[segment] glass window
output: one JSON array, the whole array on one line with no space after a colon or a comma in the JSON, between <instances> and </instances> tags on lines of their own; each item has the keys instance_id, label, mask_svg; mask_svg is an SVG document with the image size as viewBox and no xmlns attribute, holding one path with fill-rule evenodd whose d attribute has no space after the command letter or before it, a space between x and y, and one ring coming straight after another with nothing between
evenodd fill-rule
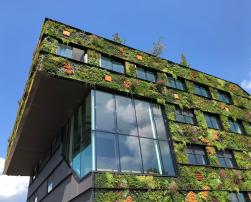
<instances>
[{"instance_id":1,"label":"glass window","mask_svg":"<svg viewBox=\"0 0 251 202\"><path fill-rule=\"evenodd\" d=\"M117 148L116 139L115 135L110 133L96 132L96 146L95 144L96 152L97 170L106 171L118 171L118 153Z\"/></svg>"},{"instance_id":2,"label":"glass window","mask_svg":"<svg viewBox=\"0 0 251 202\"><path fill-rule=\"evenodd\" d=\"M89 94L84 101L83 105L81 105L70 120L65 128L66 133L64 138L65 152L66 158L69 162L72 168L79 177L83 176L90 172L92 167L92 157L91 134L91 104L90 106L91 98Z\"/></svg>"},{"instance_id":3,"label":"glass window","mask_svg":"<svg viewBox=\"0 0 251 202\"><path fill-rule=\"evenodd\" d=\"M233 119L229 119L230 129L230 131L236 133L243 134L245 133L244 128L241 122L242 121L234 121Z\"/></svg>"},{"instance_id":4,"label":"glass window","mask_svg":"<svg viewBox=\"0 0 251 202\"><path fill-rule=\"evenodd\" d=\"M159 139L167 139L167 132L166 128L165 123L160 105L154 104L152 104L152 107L153 113L156 129L157 135Z\"/></svg>"},{"instance_id":5,"label":"glass window","mask_svg":"<svg viewBox=\"0 0 251 202\"><path fill-rule=\"evenodd\" d=\"M207 163L207 159L205 151L203 146L191 145L187 147L186 151L188 158L188 160L189 164L202 165L206 165Z\"/></svg>"},{"instance_id":6,"label":"glass window","mask_svg":"<svg viewBox=\"0 0 251 202\"><path fill-rule=\"evenodd\" d=\"M192 111L178 108L177 107L175 111L176 115L176 121L184 123L192 124L194 125L196 124L196 120L194 115Z\"/></svg>"},{"instance_id":7,"label":"glass window","mask_svg":"<svg viewBox=\"0 0 251 202\"><path fill-rule=\"evenodd\" d=\"M116 106L117 124L117 130L119 133L131 135L138 135L137 132L136 120L135 115L135 111L132 100L131 98L123 97L125 96L120 96L116 95L115 98L116 102Z\"/></svg>"},{"instance_id":8,"label":"glass window","mask_svg":"<svg viewBox=\"0 0 251 202\"><path fill-rule=\"evenodd\" d=\"M73 137L72 156L72 166L75 172L79 175L80 175L80 141L81 123L81 111L79 110L75 112L74 119L74 123L73 128L74 126L73 132L74 130Z\"/></svg>"},{"instance_id":9,"label":"glass window","mask_svg":"<svg viewBox=\"0 0 251 202\"><path fill-rule=\"evenodd\" d=\"M54 186L53 179L53 175L52 175L48 178L47 183L47 193L49 193L53 190Z\"/></svg>"},{"instance_id":10,"label":"glass window","mask_svg":"<svg viewBox=\"0 0 251 202\"><path fill-rule=\"evenodd\" d=\"M146 71L146 78L147 80L152 82L156 82L156 77L154 73L150 71Z\"/></svg>"},{"instance_id":11,"label":"glass window","mask_svg":"<svg viewBox=\"0 0 251 202\"><path fill-rule=\"evenodd\" d=\"M96 115L95 114L96 122L96 129L110 131L115 131L115 106L114 99L112 94L99 91L96 91L96 100L95 98L96 105L95 109Z\"/></svg>"},{"instance_id":12,"label":"glass window","mask_svg":"<svg viewBox=\"0 0 251 202\"><path fill-rule=\"evenodd\" d=\"M168 175L172 176L175 175L175 171L169 145L168 136L166 129L165 122L161 106L144 101L94 90L85 98L83 103L74 114L65 128L65 132L64 141L66 157L75 172L79 177L83 177L92 170L107 171L114 171L144 173L155 173Z\"/></svg>"},{"instance_id":13,"label":"glass window","mask_svg":"<svg viewBox=\"0 0 251 202\"><path fill-rule=\"evenodd\" d=\"M138 128L139 135L143 137L155 138L156 136L154 128L154 126L151 113L150 103L144 101L136 100L135 101L135 105L136 113Z\"/></svg>"},{"instance_id":14,"label":"glass window","mask_svg":"<svg viewBox=\"0 0 251 202\"><path fill-rule=\"evenodd\" d=\"M56 51L57 55L58 55L69 58L72 58L72 47L65 45L60 44L57 48L57 53Z\"/></svg>"},{"instance_id":15,"label":"glass window","mask_svg":"<svg viewBox=\"0 0 251 202\"><path fill-rule=\"evenodd\" d=\"M153 173L162 174L161 166L159 156L160 158L158 148L157 141L151 139L141 138L140 137L140 141L142 154L143 163L144 173Z\"/></svg>"},{"instance_id":16,"label":"glass window","mask_svg":"<svg viewBox=\"0 0 251 202\"><path fill-rule=\"evenodd\" d=\"M232 102L232 100L230 94L226 92L218 90L218 94L219 100L228 104L231 104Z\"/></svg>"},{"instance_id":17,"label":"glass window","mask_svg":"<svg viewBox=\"0 0 251 202\"><path fill-rule=\"evenodd\" d=\"M218 151L217 154L217 156L219 160L221 166L225 167L229 167L231 168L236 167L233 155L231 151Z\"/></svg>"},{"instance_id":18,"label":"glass window","mask_svg":"<svg viewBox=\"0 0 251 202\"><path fill-rule=\"evenodd\" d=\"M174 164L173 161L172 156L168 142L164 141L159 141L160 148L161 154L163 165L163 172L165 175L169 175L174 176L175 174Z\"/></svg>"},{"instance_id":19,"label":"glass window","mask_svg":"<svg viewBox=\"0 0 251 202\"><path fill-rule=\"evenodd\" d=\"M219 118L217 116L210 114L206 114L206 113L204 114L207 124L207 125L209 128L220 129L222 128L220 122Z\"/></svg>"},{"instance_id":20,"label":"glass window","mask_svg":"<svg viewBox=\"0 0 251 202\"><path fill-rule=\"evenodd\" d=\"M121 171L124 172L134 172L141 173L142 171L142 164L140 152L139 139L136 137L131 136L119 135L119 151L120 157Z\"/></svg>"},{"instance_id":21,"label":"glass window","mask_svg":"<svg viewBox=\"0 0 251 202\"><path fill-rule=\"evenodd\" d=\"M72 59L83 62L86 62L85 59L86 52L83 50L78 48L72 47L66 45L60 44L57 49L56 54L58 55Z\"/></svg>"},{"instance_id":22,"label":"glass window","mask_svg":"<svg viewBox=\"0 0 251 202\"><path fill-rule=\"evenodd\" d=\"M101 67L111 70L112 70L112 63L111 59L103 56L101 58Z\"/></svg>"},{"instance_id":23,"label":"glass window","mask_svg":"<svg viewBox=\"0 0 251 202\"><path fill-rule=\"evenodd\" d=\"M208 88L208 87L203 86L198 84L194 84L195 90L195 94L199 95L204 97L211 98L210 92Z\"/></svg>"},{"instance_id":24,"label":"glass window","mask_svg":"<svg viewBox=\"0 0 251 202\"><path fill-rule=\"evenodd\" d=\"M156 82L156 76L154 72L147 70L141 67L136 67L136 71L137 77L138 78L152 82Z\"/></svg>"},{"instance_id":25,"label":"glass window","mask_svg":"<svg viewBox=\"0 0 251 202\"><path fill-rule=\"evenodd\" d=\"M119 72L120 73L124 73L124 65L123 64L119 62L114 61L112 62L113 64L113 71Z\"/></svg>"},{"instance_id":26,"label":"glass window","mask_svg":"<svg viewBox=\"0 0 251 202\"><path fill-rule=\"evenodd\" d=\"M146 80L146 76L145 71L143 68L137 67L136 70L137 78L143 79Z\"/></svg>"},{"instance_id":27,"label":"glass window","mask_svg":"<svg viewBox=\"0 0 251 202\"><path fill-rule=\"evenodd\" d=\"M120 73L124 73L124 67L123 63L119 62L107 57L103 56L101 56L101 67L105 68L106 69L115 71Z\"/></svg>"},{"instance_id":28,"label":"glass window","mask_svg":"<svg viewBox=\"0 0 251 202\"><path fill-rule=\"evenodd\" d=\"M91 103L90 94L89 94L82 107L82 132L81 137L80 152L81 160L81 172L80 176L82 177L89 173L92 169L92 154L91 135Z\"/></svg>"},{"instance_id":29,"label":"glass window","mask_svg":"<svg viewBox=\"0 0 251 202\"><path fill-rule=\"evenodd\" d=\"M243 193L239 192L240 193L230 193L230 198L231 202L248 202L247 198L246 197Z\"/></svg>"},{"instance_id":30,"label":"glass window","mask_svg":"<svg viewBox=\"0 0 251 202\"><path fill-rule=\"evenodd\" d=\"M169 76L167 76L167 86L173 88L181 90L184 90L182 91L186 90L186 88L184 80L178 79L180 78L174 79L173 77Z\"/></svg>"},{"instance_id":31,"label":"glass window","mask_svg":"<svg viewBox=\"0 0 251 202\"><path fill-rule=\"evenodd\" d=\"M73 47L72 50L72 59L74 59L78 61L85 62L86 62L85 59L85 51L84 50Z\"/></svg>"}]
</instances>

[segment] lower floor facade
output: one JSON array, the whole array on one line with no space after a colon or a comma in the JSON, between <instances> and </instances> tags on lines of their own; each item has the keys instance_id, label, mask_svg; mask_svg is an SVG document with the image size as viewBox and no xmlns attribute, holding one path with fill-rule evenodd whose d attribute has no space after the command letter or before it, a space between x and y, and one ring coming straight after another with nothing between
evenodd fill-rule
<instances>
[{"instance_id":1,"label":"lower floor facade","mask_svg":"<svg viewBox=\"0 0 251 202\"><path fill-rule=\"evenodd\" d=\"M154 201L158 202L167 201L208 201L219 202L223 201L238 202L245 202L250 201L250 170L227 167L219 167L207 165L208 160L201 150L196 150L197 146L184 150L190 163L180 163L175 155L179 147L173 145L173 141L167 125L166 113L162 106L152 101L99 90L90 90L84 94L84 98L62 129L49 145L46 157L38 163L31 178L27 198L27 202L66 202L70 201L75 202L93 201L102 202L123 201L127 202L140 201ZM230 166L236 163L230 159L226 159L223 155L220 159Z\"/></svg>"}]
</instances>

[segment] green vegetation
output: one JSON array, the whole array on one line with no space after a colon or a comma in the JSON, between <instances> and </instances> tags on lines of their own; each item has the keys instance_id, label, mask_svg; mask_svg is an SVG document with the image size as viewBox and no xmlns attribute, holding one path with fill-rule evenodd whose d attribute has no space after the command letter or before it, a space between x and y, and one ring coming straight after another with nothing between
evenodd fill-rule
<instances>
[{"instance_id":1,"label":"green vegetation","mask_svg":"<svg viewBox=\"0 0 251 202\"><path fill-rule=\"evenodd\" d=\"M47 21L44 26L41 40L38 46L25 92L20 104L20 108L10 141L8 151L10 151L15 140L19 124L23 114L36 71L45 71L51 76L56 76L89 84L94 87L103 87L126 93L144 97L157 102L162 105L165 110L174 145L174 149L179 169L179 177L165 177L103 173L95 173L95 184L96 188L95 197L97 201L162 201L190 201L194 198L198 201L225 201L228 196L228 191L251 191L251 124L251 97L237 85L226 81L168 61L121 45L116 44L94 35L76 30L52 21ZM77 44L86 48L88 55L88 63L77 63L55 55L58 43L71 44ZM206 145L206 150L210 163L207 167L186 165L188 161L185 149L188 144ZM99 67L100 56L104 53L125 60L125 75L116 74ZM237 163L240 169L234 169L220 168L216 154L216 150L232 149ZM175 106L193 109L199 125L195 126L175 122ZM136 79L135 63L157 70L157 83L152 83ZM186 79L187 92L174 90L166 87L166 73L175 78L180 77ZM208 129L202 112L209 112L218 114L222 123L224 130ZM242 135L229 132L228 117L242 120L246 133ZM203 84L208 85L213 99L208 99L195 95L193 81ZM217 93L218 89L232 93L233 104L229 105L220 102ZM159 56L164 48L161 40L155 43L156 49L153 54ZM199 172L203 176L203 180L197 180L195 175ZM118 34L114 36L114 41L122 43ZM188 66L187 60L183 57L181 64ZM64 29L70 32L70 36L63 36ZM112 77L112 81L103 80L107 75ZM71 68L71 75L66 70L66 66ZM140 53L141 59L137 57ZM109 188L112 190L103 190ZM120 189L116 191L112 189ZM193 192L190 190L198 190Z\"/></svg>"}]
</instances>

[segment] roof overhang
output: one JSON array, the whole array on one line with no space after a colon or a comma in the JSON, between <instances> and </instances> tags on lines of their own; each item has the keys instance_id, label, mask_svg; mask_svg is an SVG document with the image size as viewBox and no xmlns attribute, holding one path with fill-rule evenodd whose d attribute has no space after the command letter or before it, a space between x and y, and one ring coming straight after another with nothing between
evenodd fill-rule
<instances>
[{"instance_id":1,"label":"roof overhang","mask_svg":"<svg viewBox=\"0 0 251 202\"><path fill-rule=\"evenodd\" d=\"M30 176L35 166L39 160L43 159L50 146L51 142L55 136L66 123L68 119L73 113L74 109L80 104L83 98L89 90L89 87L83 83L76 81L52 76L45 72L37 71L35 76L21 120L18 126L15 139L10 149L8 158L5 164L4 174L13 175Z\"/></svg>"}]
</instances>

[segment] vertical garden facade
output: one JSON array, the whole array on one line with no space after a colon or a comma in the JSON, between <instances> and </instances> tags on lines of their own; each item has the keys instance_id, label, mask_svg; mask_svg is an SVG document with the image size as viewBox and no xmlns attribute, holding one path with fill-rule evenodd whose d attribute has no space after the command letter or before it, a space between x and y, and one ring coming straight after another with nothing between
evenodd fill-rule
<instances>
[{"instance_id":1,"label":"vertical garden facade","mask_svg":"<svg viewBox=\"0 0 251 202\"><path fill-rule=\"evenodd\" d=\"M32 66L9 143L4 173L10 175L20 175L31 176L27 198L28 202L49 201L173 201L230 201L245 202L251 199L251 96L238 85L233 83L146 53L46 18L34 56Z\"/></svg>"}]
</instances>

